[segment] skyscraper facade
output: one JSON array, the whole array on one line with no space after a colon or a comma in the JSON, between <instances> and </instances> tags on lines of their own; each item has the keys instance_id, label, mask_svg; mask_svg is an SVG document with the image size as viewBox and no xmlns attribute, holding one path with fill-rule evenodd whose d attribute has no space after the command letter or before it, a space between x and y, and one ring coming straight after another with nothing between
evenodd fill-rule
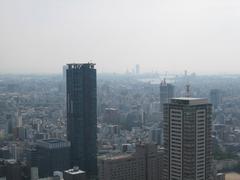
<instances>
[{"instance_id":1,"label":"skyscraper facade","mask_svg":"<svg viewBox=\"0 0 240 180\"><path fill-rule=\"evenodd\" d=\"M84 64L68 64L67 73L67 103L67 137L71 144L70 157L71 155L71 166L78 166L80 170L86 171L87 177L96 177L97 175L97 128L96 91L96 70L93 63L86 63Z\"/></svg>"},{"instance_id":2,"label":"skyscraper facade","mask_svg":"<svg viewBox=\"0 0 240 180\"><path fill-rule=\"evenodd\" d=\"M192 98L173 98L170 103L164 105L164 150L165 148L164 157L164 173L163 180L212 180L212 141L211 137L212 115L212 105L208 103L208 99Z\"/></svg>"}]
</instances>

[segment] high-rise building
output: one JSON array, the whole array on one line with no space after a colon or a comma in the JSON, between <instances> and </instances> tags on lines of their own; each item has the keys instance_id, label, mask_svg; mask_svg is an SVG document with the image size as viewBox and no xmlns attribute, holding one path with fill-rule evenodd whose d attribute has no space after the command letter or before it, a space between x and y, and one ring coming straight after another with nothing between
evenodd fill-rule
<instances>
[{"instance_id":1,"label":"high-rise building","mask_svg":"<svg viewBox=\"0 0 240 180\"><path fill-rule=\"evenodd\" d=\"M97 176L97 118L96 79L96 70L93 63L86 63L84 64L68 64L67 75L67 137L71 144L71 163L72 167L77 166L82 170L86 172L87 176L90 178Z\"/></svg>"},{"instance_id":2,"label":"high-rise building","mask_svg":"<svg viewBox=\"0 0 240 180\"><path fill-rule=\"evenodd\" d=\"M164 150L165 148L164 157L164 173L163 180L212 180L212 140L211 136L212 118L212 105L208 103L208 99L194 98L190 98L187 97L183 98L173 98L170 103L164 105Z\"/></svg>"},{"instance_id":3,"label":"high-rise building","mask_svg":"<svg viewBox=\"0 0 240 180\"><path fill-rule=\"evenodd\" d=\"M162 144L163 139L162 141L163 137L162 139L163 135L163 133L161 128L154 128L150 130L150 142L153 143L157 144L158 145L162 145L163 143Z\"/></svg>"},{"instance_id":4,"label":"high-rise building","mask_svg":"<svg viewBox=\"0 0 240 180\"><path fill-rule=\"evenodd\" d=\"M216 108L218 107L218 106L221 102L221 94L220 90L216 89L212 89L210 92L210 101L215 109Z\"/></svg>"},{"instance_id":5,"label":"high-rise building","mask_svg":"<svg viewBox=\"0 0 240 180\"><path fill-rule=\"evenodd\" d=\"M219 173L217 174L215 179L218 180L225 180L225 174L223 173Z\"/></svg>"},{"instance_id":6,"label":"high-rise building","mask_svg":"<svg viewBox=\"0 0 240 180\"><path fill-rule=\"evenodd\" d=\"M21 168L19 163L18 163L14 160L9 160L8 162L7 160L6 171L6 179L11 180L17 180L21 178Z\"/></svg>"},{"instance_id":7,"label":"high-rise building","mask_svg":"<svg viewBox=\"0 0 240 180\"><path fill-rule=\"evenodd\" d=\"M30 167L24 162L20 162L13 159L6 160L2 159L0 161L0 179L11 180L30 180L31 173L30 171Z\"/></svg>"},{"instance_id":8,"label":"high-rise building","mask_svg":"<svg viewBox=\"0 0 240 180\"><path fill-rule=\"evenodd\" d=\"M67 65L63 65L62 70L62 84L60 84L59 89L59 90L65 94L66 92L66 73L68 66ZM65 96L65 100L66 102L66 98Z\"/></svg>"},{"instance_id":9,"label":"high-rise building","mask_svg":"<svg viewBox=\"0 0 240 180\"><path fill-rule=\"evenodd\" d=\"M103 116L103 121L104 123L113 124L119 124L120 115L117 109L115 108L105 108L105 110Z\"/></svg>"},{"instance_id":10,"label":"high-rise building","mask_svg":"<svg viewBox=\"0 0 240 180\"><path fill-rule=\"evenodd\" d=\"M58 139L48 139L44 140L41 140L37 141L36 149L32 149L28 150L28 156L30 163L32 167L38 167L39 173L39 177L43 178L44 177L52 176L54 171L62 171L70 168L70 161L69 157L70 153L70 142L64 140Z\"/></svg>"},{"instance_id":11,"label":"high-rise building","mask_svg":"<svg viewBox=\"0 0 240 180\"><path fill-rule=\"evenodd\" d=\"M99 180L123 180L121 179L128 180L159 180L161 176L162 164L162 160L163 156L162 155L162 150L158 151L157 146L153 144L140 144L136 146L136 152L133 154L122 154L99 157Z\"/></svg>"},{"instance_id":12,"label":"high-rise building","mask_svg":"<svg viewBox=\"0 0 240 180\"><path fill-rule=\"evenodd\" d=\"M22 117L21 112L17 111L16 116L16 127L22 127L22 123L23 125L22 121Z\"/></svg>"},{"instance_id":13,"label":"high-rise building","mask_svg":"<svg viewBox=\"0 0 240 180\"><path fill-rule=\"evenodd\" d=\"M62 70L62 72L63 80L66 81L66 73L68 66L67 65L63 65Z\"/></svg>"},{"instance_id":14,"label":"high-rise building","mask_svg":"<svg viewBox=\"0 0 240 180\"><path fill-rule=\"evenodd\" d=\"M174 86L172 84L166 83L166 80L165 79L161 82L160 87L160 113L163 114L163 107L165 103L169 103L171 98L175 97L174 96ZM162 114L161 117L163 117Z\"/></svg>"}]
</instances>

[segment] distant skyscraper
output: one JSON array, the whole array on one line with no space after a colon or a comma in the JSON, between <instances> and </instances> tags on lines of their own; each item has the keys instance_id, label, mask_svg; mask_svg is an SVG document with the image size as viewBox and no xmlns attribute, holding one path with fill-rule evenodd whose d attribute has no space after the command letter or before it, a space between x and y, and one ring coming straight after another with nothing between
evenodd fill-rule
<instances>
[{"instance_id":1,"label":"distant skyscraper","mask_svg":"<svg viewBox=\"0 0 240 180\"><path fill-rule=\"evenodd\" d=\"M94 64L90 63L84 64L68 64L67 75L67 137L71 144L71 166L78 166L81 170L86 171L87 177L96 177L97 175L97 126L96 93L96 69L94 68Z\"/></svg>"},{"instance_id":2,"label":"distant skyscraper","mask_svg":"<svg viewBox=\"0 0 240 180\"><path fill-rule=\"evenodd\" d=\"M163 106L165 103L169 103L170 99L174 97L174 86L165 82L167 81L165 79L161 82L160 87L160 113L163 114ZM161 114L161 118L163 117Z\"/></svg>"},{"instance_id":3,"label":"distant skyscraper","mask_svg":"<svg viewBox=\"0 0 240 180\"><path fill-rule=\"evenodd\" d=\"M163 135L162 130L161 128L155 128L151 130L150 131L150 140L153 144L154 143L158 145L162 145L163 143L162 144L162 139Z\"/></svg>"},{"instance_id":4,"label":"distant skyscraper","mask_svg":"<svg viewBox=\"0 0 240 180\"><path fill-rule=\"evenodd\" d=\"M22 127L22 117L21 112L17 111L16 118L16 127Z\"/></svg>"},{"instance_id":5,"label":"distant skyscraper","mask_svg":"<svg viewBox=\"0 0 240 180\"><path fill-rule=\"evenodd\" d=\"M62 70L63 80L66 81L66 73L68 66L66 65L65 64L62 68Z\"/></svg>"},{"instance_id":6,"label":"distant skyscraper","mask_svg":"<svg viewBox=\"0 0 240 180\"><path fill-rule=\"evenodd\" d=\"M211 137L212 115L212 105L208 103L207 99L193 98L187 98L177 98L171 99L170 103L164 105L164 150L165 148L164 157L164 175L163 180L212 180L212 141Z\"/></svg>"},{"instance_id":7,"label":"distant skyscraper","mask_svg":"<svg viewBox=\"0 0 240 180\"><path fill-rule=\"evenodd\" d=\"M212 89L210 92L210 101L213 105L214 108L218 108L217 107L221 102L221 94L220 90L216 89Z\"/></svg>"},{"instance_id":8,"label":"distant skyscraper","mask_svg":"<svg viewBox=\"0 0 240 180\"><path fill-rule=\"evenodd\" d=\"M136 74L140 74L140 65L138 63L136 66Z\"/></svg>"}]
</instances>

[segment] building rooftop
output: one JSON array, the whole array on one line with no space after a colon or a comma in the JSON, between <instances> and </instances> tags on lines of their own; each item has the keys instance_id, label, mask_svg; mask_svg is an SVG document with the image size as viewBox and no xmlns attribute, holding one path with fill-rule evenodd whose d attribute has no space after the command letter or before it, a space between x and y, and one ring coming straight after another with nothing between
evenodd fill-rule
<instances>
[{"instance_id":1,"label":"building rooftop","mask_svg":"<svg viewBox=\"0 0 240 180\"><path fill-rule=\"evenodd\" d=\"M88 63L90 62L86 63L73 63L67 64L69 70L70 69L80 69L82 67L86 67L92 69L94 69L95 64L93 63Z\"/></svg>"},{"instance_id":2,"label":"building rooftop","mask_svg":"<svg viewBox=\"0 0 240 180\"><path fill-rule=\"evenodd\" d=\"M52 143L57 143L66 142L64 140L60 139L44 139L46 140L42 140L40 141L45 141L43 142L54 144Z\"/></svg>"},{"instance_id":3,"label":"building rooftop","mask_svg":"<svg viewBox=\"0 0 240 180\"><path fill-rule=\"evenodd\" d=\"M57 148L70 147L70 142L65 140L59 139L44 139L46 140L41 140L37 141L37 145L39 145L39 146L52 149Z\"/></svg>"},{"instance_id":4,"label":"building rooftop","mask_svg":"<svg viewBox=\"0 0 240 180\"><path fill-rule=\"evenodd\" d=\"M172 104L176 104L187 105L196 105L209 104L208 101L208 99L206 98L200 98L184 97L180 97L178 98L172 98L171 101Z\"/></svg>"},{"instance_id":5,"label":"building rooftop","mask_svg":"<svg viewBox=\"0 0 240 180\"><path fill-rule=\"evenodd\" d=\"M104 155L99 157L100 160L119 160L133 157L132 154L120 154L116 155L112 154L114 155Z\"/></svg>"},{"instance_id":6,"label":"building rooftop","mask_svg":"<svg viewBox=\"0 0 240 180\"><path fill-rule=\"evenodd\" d=\"M5 160L5 161L10 164L14 164L18 162L14 159L9 159Z\"/></svg>"},{"instance_id":7,"label":"building rooftop","mask_svg":"<svg viewBox=\"0 0 240 180\"><path fill-rule=\"evenodd\" d=\"M65 173L72 174L72 175L81 174L85 174L85 171L80 170L77 166L75 167L73 167L73 169L66 170Z\"/></svg>"}]
</instances>

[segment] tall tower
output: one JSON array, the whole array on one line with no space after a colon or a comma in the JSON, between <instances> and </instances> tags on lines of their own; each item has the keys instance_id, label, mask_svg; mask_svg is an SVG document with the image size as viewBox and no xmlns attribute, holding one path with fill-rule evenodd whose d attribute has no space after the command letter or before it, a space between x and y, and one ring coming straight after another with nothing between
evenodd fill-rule
<instances>
[{"instance_id":1,"label":"tall tower","mask_svg":"<svg viewBox=\"0 0 240 180\"><path fill-rule=\"evenodd\" d=\"M221 98L221 93L219 89L212 89L210 92L210 101L213 105L214 108L216 108L220 105L218 104L221 104L222 96Z\"/></svg>"},{"instance_id":2,"label":"tall tower","mask_svg":"<svg viewBox=\"0 0 240 180\"><path fill-rule=\"evenodd\" d=\"M95 64L89 63L85 63L83 64L68 64L67 75L67 114L67 138L71 143L71 148L70 153L72 166L78 166L81 170L85 171L87 175L90 179L97 176L97 118L96 101L97 103L96 94L96 70L94 67Z\"/></svg>"},{"instance_id":3,"label":"tall tower","mask_svg":"<svg viewBox=\"0 0 240 180\"><path fill-rule=\"evenodd\" d=\"M63 80L66 81L66 71L68 67L67 65L63 65L62 70L62 72Z\"/></svg>"},{"instance_id":4,"label":"tall tower","mask_svg":"<svg viewBox=\"0 0 240 180\"><path fill-rule=\"evenodd\" d=\"M161 118L163 118L163 106L165 103L169 103L170 101L170 99L174 97L174 86L165 82L167 81L165 79L161 82L160 87L160 108Z\"/></svg>"},{"instance_id":5,"label":"tall tower","mask_svg":"<svg viewBox=\"0 0 240 180\"><path fill-rule=\"evenodd\" d=\"M187 97L183 98L173 98L170 103L164 105L164 146L165 150L164 155L164 180L212 180L212 141L211 137L212 115L212 105L208 103L208 99L192 98Z\"/></svg>"}]
</instances>

